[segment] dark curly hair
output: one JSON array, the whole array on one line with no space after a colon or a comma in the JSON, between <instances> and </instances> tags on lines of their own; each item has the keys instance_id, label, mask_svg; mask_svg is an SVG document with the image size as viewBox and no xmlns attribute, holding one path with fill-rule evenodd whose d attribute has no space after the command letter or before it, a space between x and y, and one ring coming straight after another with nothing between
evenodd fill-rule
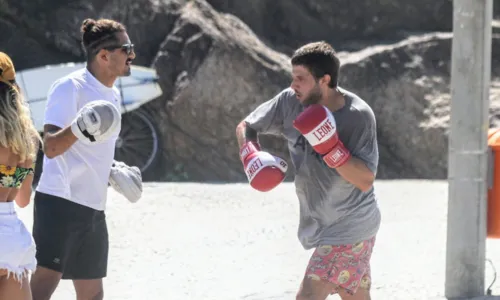
<instances>
[{"instance_id":1,"label":"dark curly hair","mask_svg":"<svg viewBox=\"0 0 500 300\"><path fill-rule=\"evenodd\" d=\"M115 44L119 41L116 33L125 32L126 30L125 26L119 22L108 19L103 19L95 20L87 17L82 23L81 29L82 37L82 45L87 57L87 61L90 61L94 58L98 51L107 47Z\"/></svg>"},{"instance_id":2,"label":"dark curly hair","mask_svg":"<svg viewBox=\"0 0 500 300\"><path fill-rule=\"evenodd\" d=\"M330 75L331 79L328 87L333 88L337 87L340 67L340 61L335 51L331 45L323 41L318 42L313 42L305 45L297 49L292 56L291 61L292 65L301 65L307 68L315 78L317 80L327 74Z\"/></svg>"}]
</instances>

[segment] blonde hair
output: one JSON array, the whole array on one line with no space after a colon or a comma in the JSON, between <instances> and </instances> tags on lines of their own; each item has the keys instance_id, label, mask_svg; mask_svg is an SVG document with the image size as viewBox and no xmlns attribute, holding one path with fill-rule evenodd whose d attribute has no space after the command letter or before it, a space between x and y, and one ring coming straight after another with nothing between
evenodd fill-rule
<instances>
[{"instance_id":1,"label":"blonde hair","mask_svg":"<svg viewBox=\"0 0 500 300\"><path fill-rule=\"evenodd\" d=\"M29 159L35 161L39 145L43 142L31 119L29 108L22 95L17 84L9 84L5 82L0 82L0 145L11 150L20 157L21 163Z\"/></svg>"}]
</instances>

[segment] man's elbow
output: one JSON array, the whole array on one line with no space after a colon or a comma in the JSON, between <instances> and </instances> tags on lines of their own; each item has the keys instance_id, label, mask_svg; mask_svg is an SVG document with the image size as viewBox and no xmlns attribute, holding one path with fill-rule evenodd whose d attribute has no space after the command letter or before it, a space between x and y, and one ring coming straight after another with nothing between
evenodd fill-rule
<instances>
[{"instance_id":1,"label":"man's elbow","mask_svg":"<svg viewBox=\"0 0 500 300\"><path fill-rule=\"evenodd\" d=\"M369 191L373 186L373 184L364 184L358 187L361 191L365 193Z\"/></svg>"},{"instance_id":2,"label":"man's elbow","mask_svg":"<svg viewBox=\"0 0 500 300\"><path fill-rule=\"evenodd\" d=\"M372 189L375 179L375 176L372 174L371 174L357 187L363 192L367 192L371 189Z\"/></svg>"},{"instance_id":3,"label":"man's elbow","mask_svg":"<svg viewBox=\"0 0 500 300\"><path fill-rule=\"evenodd\" d=\"M48 145L48 144L45 140L42 150L44 154L47 158L52 159L52 158L56 156L55 155L50 149L51 149Z\"/></svg>"},{"instance_id":4,"label":"man's elbow","mask_svg":"<svg viewBox=\"0 0 500 300\"><path fill-rule=\"evenodd\" d=\"M59 155L61 153L57 153L56 150L56 149L52 144L50 139L45 139L43 145L43 152L46 157L50 159L51 159Z\"/></svg>"}]
</instances>

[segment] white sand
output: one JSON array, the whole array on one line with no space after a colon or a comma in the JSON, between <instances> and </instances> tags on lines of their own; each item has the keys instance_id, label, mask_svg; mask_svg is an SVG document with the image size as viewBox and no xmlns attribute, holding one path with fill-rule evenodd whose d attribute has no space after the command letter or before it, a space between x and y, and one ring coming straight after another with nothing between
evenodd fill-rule
<instances>
[{"instance_id":1,"label":"white sand","mask_svg":"<svg viewBox=\"0 0 500 300\"><path fill-rule=\"evenodd\" d=\"M145 185L144 198L135 204L128 203L111 189L107 215L110 234L110 255L108 276L105 280L105 299L111 299L236 300L261 300L294 299L311 251L304 251L296 237L298 217L298 205L292 183L287 183L268 193L258 193L244 184L213 185L201 184L149 183ZM372 300L444 299L444 287L447 185L444 181L379 181L376 185L383 216L383 221L372 259L373 288ZM71 281L62 281L54 295L53 300L75 299ZM487 241L488 255L500 273L500 240ZM32 225L32 205L18 211L30 230ZM491 266L486 266L486 287L490 284L493 276ZM500 274L494 286L494 294L500 294ZM328 299L339 299L336 295Z\"/></svg>"}]
</instances>

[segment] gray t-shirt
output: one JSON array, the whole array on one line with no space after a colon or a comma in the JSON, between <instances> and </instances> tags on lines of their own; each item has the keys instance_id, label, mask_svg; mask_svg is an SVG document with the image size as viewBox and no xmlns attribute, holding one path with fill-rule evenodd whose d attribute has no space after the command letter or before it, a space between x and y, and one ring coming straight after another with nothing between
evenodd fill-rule
<instances>
[{"instance_id":1,"label":"gray t-shirt","mask_svg":"<svg viewBox=\"0 0 500 300\"><path fill-rule=\"evenodd\" d=\"M309 249L323 245L351 244L373 237L378 231L381 220L381 216L373 186L368 192L363 192L340 176L336 170L328 167L303 136L293 126L293 120L302 112L304 108L295 96L295 92L290 88L286 88L273 98L259 105L245 120L248 126L261 133L280 135L286 138L295 174L295 186L300 205L300 217L298 231L298 237L304 248ZM369 168L376 173L379 157L376 132L376 122L374 114L368 104L352 92L339 88L345 95L346 104L343 108L333 113L337 126L339 138L350 151L352 155L364 161Z\"/></svg>"}]
</instances>

